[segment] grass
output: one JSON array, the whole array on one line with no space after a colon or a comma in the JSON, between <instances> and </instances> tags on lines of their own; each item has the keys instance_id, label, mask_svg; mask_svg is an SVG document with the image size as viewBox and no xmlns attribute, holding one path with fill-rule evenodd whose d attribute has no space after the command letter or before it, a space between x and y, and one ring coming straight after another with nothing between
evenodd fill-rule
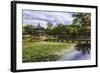
<instances>
[{"instance_id":1,"label":"grass","mask_svg":"<svg viewBox=\"0 0 100 73\"><path fill-rule=\"evenodd\" d=\"M51 61L55 61L59 59L65 52L68 52L72 50L72 48L75 44L76 43L71 43L57 42L25 42L24 40L23 45L23 54L22 52L23 56L23 62L36 62Z\"/></svg>"}]
</instances>

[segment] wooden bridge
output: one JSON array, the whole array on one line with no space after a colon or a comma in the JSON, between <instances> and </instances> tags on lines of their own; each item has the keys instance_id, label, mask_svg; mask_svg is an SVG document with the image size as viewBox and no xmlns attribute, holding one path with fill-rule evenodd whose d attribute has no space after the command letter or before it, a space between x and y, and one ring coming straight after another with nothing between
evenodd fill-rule
<instances>
[{"instance_id":1,"label":"wooden bridge","mask_svg":"<svg viewBox=\"0 0 100 73\"><path fill-rule=\"evenodd\" d=\"M81 43L82 42L90 43L92 41L89 39L49 39L45 41L57 42L73 42L71 43L77 42Z\"/></svg>"}]
</instances>

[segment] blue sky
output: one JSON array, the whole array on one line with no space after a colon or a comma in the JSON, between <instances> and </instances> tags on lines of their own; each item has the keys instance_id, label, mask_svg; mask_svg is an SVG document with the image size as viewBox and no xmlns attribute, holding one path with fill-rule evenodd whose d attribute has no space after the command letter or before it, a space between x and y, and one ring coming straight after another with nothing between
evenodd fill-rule
<instances>
[{"instance_id":1,"label":"blue sky","mask_svg":"<svg viewBox=\"0 0 100 73\"><path fill-rule=\"evenodd\" d=\"M69 24L71 24L74 18L72 16L73 13L69 12L56 12L42 11L35 11L27 10L23 10L23 25L31 24L32 25L37 26L39 23L42 27L46 28L48 26L45 24L50 23L54 24L52 25L55 26L60 23L62 23L66 25Z\"/></svg>"}]
</instances>

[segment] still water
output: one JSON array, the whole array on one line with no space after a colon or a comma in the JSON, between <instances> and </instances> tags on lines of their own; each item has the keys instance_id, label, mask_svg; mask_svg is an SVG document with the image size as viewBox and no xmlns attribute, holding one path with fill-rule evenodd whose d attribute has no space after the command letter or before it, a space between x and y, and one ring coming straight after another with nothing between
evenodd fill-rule
<instances>
[{"instance_id":1,"label":"still water","mask_svg":"<svg viewBox=\"0 0 100 73\"><path fill-rule=\"evenodd\" d=\"M83 54L82 51L80 51L74 50L73 52L69 53L65 53L64 56L59 60L62 61L75 60L89 60L91 57L89 53Z\"/></svg>"}]
</instances>

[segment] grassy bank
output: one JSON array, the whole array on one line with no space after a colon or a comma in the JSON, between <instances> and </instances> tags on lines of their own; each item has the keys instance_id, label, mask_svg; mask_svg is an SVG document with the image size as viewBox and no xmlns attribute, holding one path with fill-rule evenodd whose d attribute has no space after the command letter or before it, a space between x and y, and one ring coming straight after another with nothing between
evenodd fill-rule
<instances>
[{"instance_id":1,"label":"grassy bank","mask_svg":"<svg viewBox=\"0 0 100 73\"><path fill-rule=\"evenodd\" d=\"M23 62L34 62L49 61L55 61L61 57L65 52L71 51L73 46L74 46L75 43L71 43L57 42L23 42L23 54L22 52L23 56Z\"/></svg>"}]
</instances>

